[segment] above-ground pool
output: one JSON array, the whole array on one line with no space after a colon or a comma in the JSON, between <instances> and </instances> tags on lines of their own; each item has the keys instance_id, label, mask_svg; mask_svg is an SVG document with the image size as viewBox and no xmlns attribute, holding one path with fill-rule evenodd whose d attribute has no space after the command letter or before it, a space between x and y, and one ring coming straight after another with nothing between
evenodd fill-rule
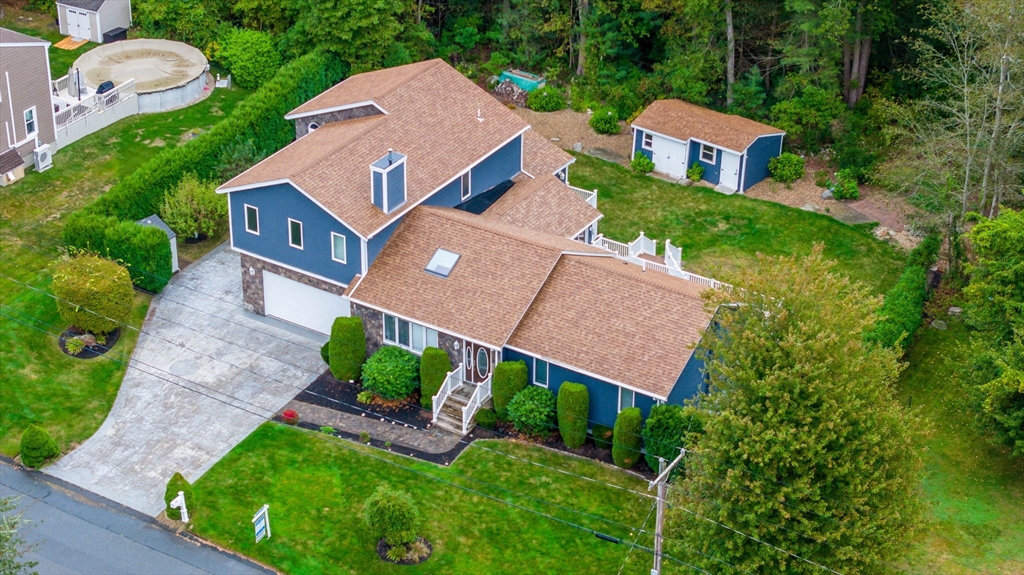
<instances>
[{"instance_id":1,"label":"above-ground pool","mask_svg":"<svg viewBox=\"0 0 1024 575\"><path fill-rule=\"evenodd\" d=\"M199 99L206 85L207 59L200 50L180 42L157 39L137 39L104 44L84 54L75 61L74 66L80 70L89 89L94 90L105 81L112 81L116 87L134 78L136 94L139 100L139 112L157 112L187 105Z\"/></svg>"}]
</instances>

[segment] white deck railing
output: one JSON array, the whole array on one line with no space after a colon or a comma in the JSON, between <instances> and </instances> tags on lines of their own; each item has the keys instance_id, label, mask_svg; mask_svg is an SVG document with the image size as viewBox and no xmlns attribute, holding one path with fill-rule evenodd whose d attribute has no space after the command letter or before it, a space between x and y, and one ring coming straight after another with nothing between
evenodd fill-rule
<instances>
[{"instance_id":1,"label":"white deck railing","mask_svg":"<svg viewBox=\"0 0 1024 575\"><path fill-rule=\"evenodd\" d=\"M456 368L447 374L437 394L432 397L432 423L435 423L443 405L448 398L455 389L462 385L464 370L463 365L461 362Z\"/></svg>"},{"instance_id":2,"label":"white deck railing","mask_svg":"<svg viewBox=\"0 0 1024 575\"><path fill-rule=\"evenodd\" d=\"M52 93L56 95L63 93L68 91L69 87L69 79L68 74L58 79L51 81L52 89Z\"/></svg>"},{"instance_id":3,"label":"white deck railing","mask_svg":"<svg viewBox=\"0 0 1024 575\"><path fill-rule=\"evenodd\" d=\"M633 256L638 256L642 254L646 254L654 256L657 254L656 241L646 237L643 231L641 231L637 239L629 244L629 254Z\"/></svg>"},{"instance_id":4,"label":"white deck railing","mask_svg":"<svg viewBox=\"0 0 1024 575\"><path fill-rule=\"evenodd\" d=\"M629 258L629 245L603 237L603 234L599 234L594 238L593 245L615 253L617 257L624 258Z\"/></svg>"},{"instance_id":5,"label":"white deck railing","mask_svg":"<svg viewBox=\"0 0 1024 575\"><path fill-rule=\"evenodd\" d=\"M731 290L732 286L723 282L686 271L682 269L681 250L666 240L666 254L663 263L653 262L638 256L642 254L655 255L656 242L644 236L642 231L640 237L627 245L607 238L600 234L593 240L593 245L607 250L613 253L616 257L641 266L645 271L650 270L655 271L676 277L715 289Z\"/></svg>"},{"instance_id":6,"label":"white deck railing","mask_svg":"<svg viewBox=\"0 0 1024 575\"><path fill-rule=\"evenodd\" d=\"M674 267L681 270L682 266L681 252L681 248L672 245L670 239L665 239L665 258L666 264L670 267Z\"/></svg>"},{"instance_id":7,"label":"white deck railing","mask_svg":"<svg viewBox=\"0 0 1024 575\"><path fill-rule=\"evenodd\" d=\"M590 191L586 190L576 187L570 185L569 187L582 199L584 200L593 207L597 208L597 190Z\"/></svg>"},{"instance_id":8,"label":"white deck railing","mask_svg":"<svg viewBox=\"0 0 1024 575\"><path fill-rule=\"evenodd\" d=\"M471 422L479 409L492 395L491 388L491 376L488 376L484 382L478 385L469 401L463 410L462 431L463 434L467 433Z\"/></svg>"},{"instance_id":9,"label":"white deck railing","mask_svg":"<svg viewBox=\"0 0 1024 575\"><path fill-rule=\"evenodd\" d=\"M123 83L108 93L92 97L88 100L71 106L55 114L56 128L63 128L88 116L95 113L101 113L136 96L135 79Z\"/></svg>"}]
</instances>

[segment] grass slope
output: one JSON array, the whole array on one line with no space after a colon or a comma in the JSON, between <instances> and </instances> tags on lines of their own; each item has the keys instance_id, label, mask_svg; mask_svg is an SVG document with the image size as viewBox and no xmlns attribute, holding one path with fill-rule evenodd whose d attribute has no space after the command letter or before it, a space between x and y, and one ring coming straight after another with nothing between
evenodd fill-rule
<instances>
[{"instance_id":1,"label":"grass slope","mask_svg":"<svg viewBox=\"0 0 1024 575\"><path fill-rule=\"evenodd\" d=\"M633 494L471 446L448 469L347 442L341 445L277 424L264 424L196 482L195 491L202 511L196 520L196 533L293 575L328 573L551 573L604 574L618 572L630 547L601 541L591 533L431 479L435 477L632 542L630 530L592 517L604 518L639 527L648 516L652 503ZM381 481L410 492L426 520L422 533L434 545L434 554L424 565L401 567L382 562L375 553L376 541L368 534L361 517L363 503ZM613 468L535 447L500 441L480 441L487 448L646 493L646 482ZM250 517L265 503L269 503L273 537L256 545ZM638 549L630 555L625 573L649 573L650 555ZM589 516L504 492L498 488L458 477L465 476L583 512ZM666 573L681 573L685 569L666 560ZM411 471L371 458L371 454L416 471ZM653 528L654 517L648 518L647 529ZM639 542L650 546L649 536Z\"/></svg>"},{"instance_id":2,"label":"grass slope","mask_svg":"<svg viewBox=\"0 0 1024 575\"><path fill-rule=\"evenodd\" d=\"M925 432L920 439L926 471L922 492L926 505L927 532L920 539L920 546L907 557L909 571L916 573L976 573L980 570L991 573L1024 573L1024 461L1011 459L1008 449L994 445L976 425L965 392L964 375L967 359L963 345L968 339L968 331L960 320L950 317L948 331L923 328L908 357L909 365L898 383L899 398L904 402L912 404L925 425Z\"/></svg>"},{"instance_id":3,"label":"grass slope","mask_svg":"<svg viewBox=\"0 0 1024 575\"><path fill-rule=\"evenodd\" d=\"M54 167L40 174L30 170L25 179L3 189L0 205L0 274L48 291L50 279L49 264L60 255L62 218L91 201L165 147L180 145L189 129L211 127L249 93L239 89L215 91L209 98L188 108L164 113L130 117L85 138L54 154ZM16 455L21 431L31 422L48 427L64 450L90 436L102 422L118 390L125 366L103 359L84 361L61 355L53 339L19 322L24 322L57 335L63 330L52 299L0 276L0 396L0 454ZM123 358L129 358L136 336L128 332L114 350ZM149 299L139 296L132 321L140 327Z\"/></svg>"},{"instance_id":4,"label":"grass slope","mask_svg":"<svg viewBox=\"0 0 1024 575\"><path fill-rule=\"evenodd\" d=\"M838 269L870 286L877 293L882 293L894 284L902 269L904 256L891 246L872 238L869 226L849 226L830 217L739 195L728 196L703 187L682 186L635 173L619 165L577 153L577 160L570 169L570 178L573 185L590 190L599 189L598 209L605 214L599 225L599 231L612 239L622 242L634 241L641 230L661 246L667 237L681 249L686 269L728 282L731 270L756 262L756 254L777 255L807 254L816 242L826 243L826 256L839 262Z\"/></svg>"}]
</instances>

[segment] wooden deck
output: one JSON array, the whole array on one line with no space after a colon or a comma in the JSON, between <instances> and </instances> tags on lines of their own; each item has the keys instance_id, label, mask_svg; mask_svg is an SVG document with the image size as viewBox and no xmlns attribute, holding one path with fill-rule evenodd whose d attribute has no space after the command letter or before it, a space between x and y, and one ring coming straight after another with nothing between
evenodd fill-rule
<instances>
[{"instance_id":1,"label":"wooden deck","mask_svg":"<svg viewBox=\"0 0 1024 575\"><path fill-rule=\"evenodd\" d=\"M65 50L74 50L88 43L90 39L79 39L69 36L53 45L55 46L53 47Z\"/></svg>"},{"instance_id":2,"label":"wooden deck","mask_svg":"<svg viewBox=\"0 0 1024 575\"><path fill-rule=\"evenodd\" d=\"M665 263L664 258L644 253L635 256L639 258L650 262L659 264L664 265Z\"/></svg>"}]
</instances>

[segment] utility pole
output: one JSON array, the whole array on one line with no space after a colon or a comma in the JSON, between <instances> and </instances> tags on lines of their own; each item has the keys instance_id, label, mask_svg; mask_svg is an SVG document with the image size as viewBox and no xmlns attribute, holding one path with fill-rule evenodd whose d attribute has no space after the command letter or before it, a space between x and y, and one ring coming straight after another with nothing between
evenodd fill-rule
<instances>
[{"instance_id":1,"label":"utility pole","mask_svg":"<svg viewBox=\"0 0 1024 575\"><path fill-rule=\"evenodd\" d=\"M651 571L651 575L660 575L661 571L663 539L664 513L664 508L666 496L667 482L668 478L672 471L681 461L686 453L685 448L680 448L680 455L675 458L667 467L664 458L659 457L659 474L657 478L649 483L649 490L657 484L657 511L655 532L654 553L654 563Z\"/></svg>"}]
</instances>

